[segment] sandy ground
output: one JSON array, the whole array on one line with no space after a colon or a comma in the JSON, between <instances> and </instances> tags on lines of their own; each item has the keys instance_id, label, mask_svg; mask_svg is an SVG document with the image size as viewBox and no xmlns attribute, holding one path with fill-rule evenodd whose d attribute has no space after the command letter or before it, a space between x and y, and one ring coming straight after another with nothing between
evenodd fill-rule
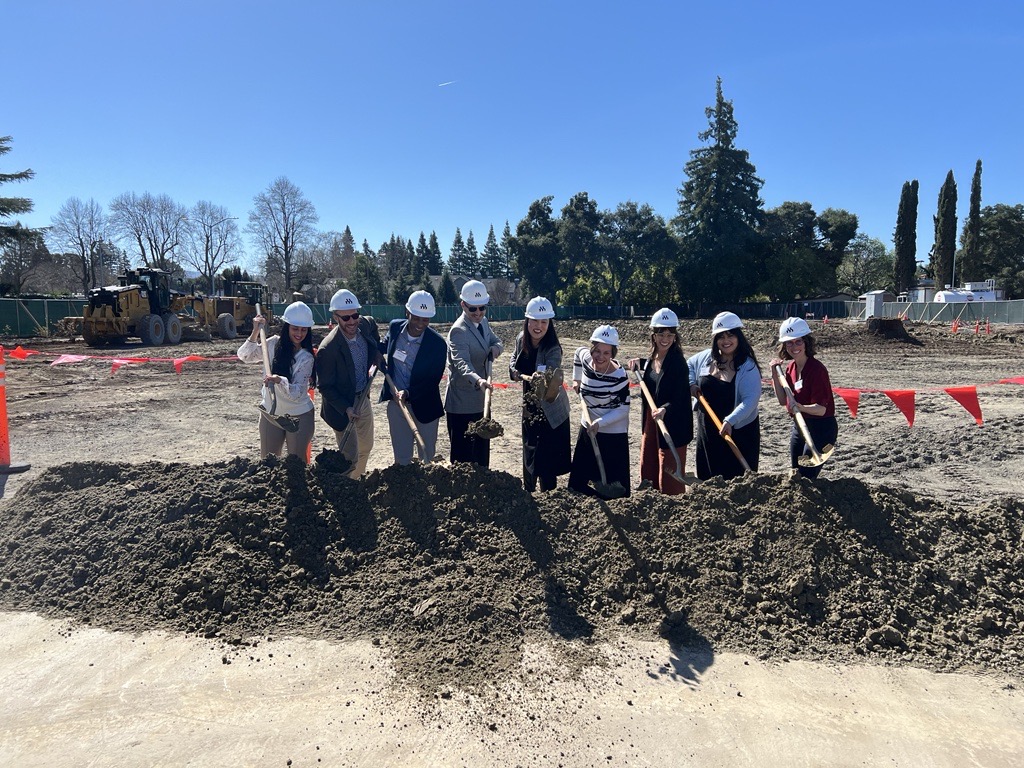
<instances>
[{"instance_id":1,"label":"sandy ground","mask_svg":"<svg viewBox=\"0 0 1024 768\"><path fill-rule=\"evenodd\" d=\"M362 641L331 643L282 637L227 665L215 643L170 635L113 633L22 613L0 613L0 758L23 765L332 765L795 765L1015 765L1024 753L1024 717L1019 680L991 673L939 675L918 669L808 662L769 663L725 652L711 658L677 657L667 644L626 639L594 648L595 665L578 676L565 675L539 646L532 664L551 666L543 684L507 683L497 690L428 698L403 684L379 648ZM824 360L837 387L917 390L917 414L913 430L884 394L865 392L855 421L840 403L840 441L827 473L907 488L957 503L999 495L1020 496L1024 474L1024 389L998 380L1024 375L1024 357L1012 328L981 338L926 326L912 329L917 344L867 338L856 326L819 328ZM71 461L208 461L255 454L257 372L236 362L188 362L178 377L169 361L127 366L110 376L110 361L50 367L55 354L90 354L83 345L41 341L23 344L47 355L7 362L7 392L13 460L33 464L28 474L9 478L4 509L17 509L17 491L48 467ZM492 468L519 472L518 395L509 390L495 397L495 416L507 433L492 445ZM762 472L785 470L787 419L764 393ZM987 422L981 428L942 388L974 384ZM222 342L161 349L157 354L229 356L237 345ZM383 407L375 407L378 439L369 468L391 464ZM771 356L771 327L751 331L763 362ZM619 358L641 352L644 330L636 323ZM567 324L562 335L568 358L586 331ZM313 450L332 446L333 436L319 423ZM701 347L696 327L685 340L688 355ZM153 350L127 346L118 355L153 356ZM511 347L512 327L498 331Z\"/></svg>"}]
</instances>

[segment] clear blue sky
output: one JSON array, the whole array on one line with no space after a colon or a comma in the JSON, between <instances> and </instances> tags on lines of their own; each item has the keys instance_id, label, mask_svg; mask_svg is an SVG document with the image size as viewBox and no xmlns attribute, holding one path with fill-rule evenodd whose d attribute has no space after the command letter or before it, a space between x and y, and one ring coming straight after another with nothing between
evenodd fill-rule
<instances>
[{"instance_id":1,"label":"clear blue sky","mask_svg":"<svg viewBox=\"0 0 1024 768\"><path fill-rule=\"evenodd\" d=\"M898 2L561 2L263 1L34 0L3 3L0 61L5 78L0 134L15 137L0 170L34 169L35 180L0 190L33 198L36 210L21 220L31 226L46 226L64 201L73 196L103 204L124 191L165 193L188 207L203 199L224 206L244 224L254 196L283 174L317 207L321 230L344 230L376 248L393 233L416 241L420 231L436 231L446 257L456 226L483 246L489 226L517 225L534 199L553 194L556 213L575 192L587 191L603 210L628 200L649 204L666 219L675 215L684 164L704 127L719 75L740 127L738 139L765 182L761 195L769 208L791 199L857 213L862 231L890 246L903 181L919 179L918 260L927 259L939 187L951 168L958 182L960 231L976 159L984 161L983 204L1024 202L1024 2Z\"/></svg>"}]
</instances>

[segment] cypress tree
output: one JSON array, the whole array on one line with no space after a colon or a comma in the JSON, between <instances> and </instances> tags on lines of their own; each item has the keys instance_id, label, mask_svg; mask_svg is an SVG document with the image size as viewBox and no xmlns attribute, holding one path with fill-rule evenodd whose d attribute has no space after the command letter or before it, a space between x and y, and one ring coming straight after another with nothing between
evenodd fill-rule
<instances>
[{"instance_id":1,"label":"cypress tree","mask_svg":"<svg viewBox=\"0 0 1024 768\"><path fill-rule=\"evenodd\" d=\"M970 196L970 204L968 216L965 222L960 242L962 247L958 257L958 267L964 281L980 280L986 279L987 275L979 274L979 240L981 228L981 189L982 161L978 158L972 180Z\"/></svg>"},{"instance_id":2,"label":"cypress tree","mask_svg":"<svg viewBox=\"0 0 1024 768\"><path fill-rule=\"evenodd\" d=\"M937 287L948 285L956 287L953 263L956 245L956 215L957 189L952 170L950 170L940 190L938 198L937 213L934 218L935 234L930 260Z\"/></svg>"},{"instance_id":3,"label":"cypress tree","mask_svg":"<svg viewBox=\"0 0 1024 768\"><path fill-rule=\"evenodd\" d=\"M900 199L894 236L895 255L894 260L894 286L898 293L907 292L914 284L914 277L916 270L916 228L919 184L917 180L904 182Z\"/></svg>"}]
</instances>

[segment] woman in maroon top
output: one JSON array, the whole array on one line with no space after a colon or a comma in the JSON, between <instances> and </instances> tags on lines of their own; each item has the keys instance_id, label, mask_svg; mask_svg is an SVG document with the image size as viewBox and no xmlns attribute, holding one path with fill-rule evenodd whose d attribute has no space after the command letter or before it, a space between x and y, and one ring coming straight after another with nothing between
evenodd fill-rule
<instances>
[{"instance_id":1,"label":"woman in maroon top","mask_svg":"<svg viewBox=\"0 0 1024 768\"><path fill-rule=\"evenodd\" d=\"M824 446L835 443L838 431L835 415L835 403L829 375L826 368L816 357L815 341L808 324L802 318L789 318L781 325L779 340L781 344L777 358L771 361L772 368L787 361L784 372L794 396L792 401L787 402L787 394L773 375L772 380L777 398L787 409L792 417L798 411L802 413L810 436L819 450ZM811 467L799 466L798 458L811 452L794 420L791 427L790 442L791 467L805 477L816 478L821 470L821 466Z\"/></svg>"}]
</instances>

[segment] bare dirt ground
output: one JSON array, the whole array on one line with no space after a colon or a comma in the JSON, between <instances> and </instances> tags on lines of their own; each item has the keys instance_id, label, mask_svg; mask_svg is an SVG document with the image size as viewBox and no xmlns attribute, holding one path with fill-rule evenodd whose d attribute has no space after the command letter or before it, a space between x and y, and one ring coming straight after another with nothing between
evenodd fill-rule
<instances>
[{"instance_id":1,"label":"bare dirt ground","mask_svg":"<svg viewBox=\"0 0 1024 768\"><path fill-rule=\"evenodd\" d=\"M44 354L6 362L12 460L33 464L29 473L10 477L0 514L0 676L7 717L0 719L0 754L30 764L147 764L470 765L493 764L594 765L871 764L1010 765L1024 750L1024 712L1019 699L1024 593L1021 490L1024 485L1024 387L999 380L1024 376L1024 334L1012 327L952 336L948 327L910 326L908 339L882 339L860 325L834 322L816 328L821 356L838 388L917 391L914 428L884 394L865 391L855 420L839 401L840 439L820 482L788 481L788 419L766 388L763 396L761 474L730 483L713 481L674 501L644 490L608 504L561 490L532 498L518 488L520 395L512 387L494 396L494 415L506 432L492 443L492 472L464 466L392 468L383 406L375 407L377 439L365 481L352 483L322 463L256 462L257 368L234 361L186 362L179 376L170 361L123 366L112 376L110 358L52 367L56 355L97 352L65 341L21 341ZM215 341L154 350L133 346L98 351L104 356L231 357L238 344ZM943 388L976 385L985 424L981 427ZM637 322L621 324L621 359L642 354L648 331ZM751 323L748 330L767 373L776 324ZM592 324L559 323L568 368ZM707 346L706 322L681 328L687 355ZM319 422L313 453L333 447L333 434ZM516 327L494 324L510 349ZM636 403L630 438L639 434ZM438 455L448 454L442 427Z\"/></svg>"}]
</instances>

